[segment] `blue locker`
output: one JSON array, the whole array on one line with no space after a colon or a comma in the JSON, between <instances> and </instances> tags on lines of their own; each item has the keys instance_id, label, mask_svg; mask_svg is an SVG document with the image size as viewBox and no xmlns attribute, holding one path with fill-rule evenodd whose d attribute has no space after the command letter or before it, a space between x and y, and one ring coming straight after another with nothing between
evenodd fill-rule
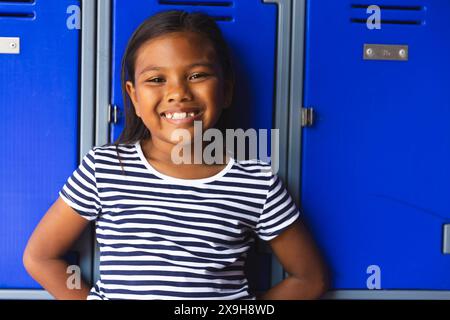
<instances>
[{"instance_id":1,"label":"blue locker","mask_svg":"<svg viewBox=\"0 0 450 320\"><path fill-rule=\"evenodd\" d=\"M375 3L381 8L381 29L367 29L366 22L368 17L366 1L308 0L307 4L304 99L304 106L315 110L316 120L315 126L304 128L302 137L301 201L312 229L331 267L334 289L369 289L374 268L379 268L380 289L429 290L450 290L450 256L443 253L443 226L450 222L450 125L450 36L450 2L438 0L418 0L400 1L380 0ZM364 44L395 45L408 46L408 58L403 60L364 59Z\"/></svg>"},{"instance_id":2,"label":"blue locker","mask_svg":"<svg viewBox=\"0 0 450 320\"><path fill-rule=\"evenodd\" d=\"M117 122L112 124L110 128L110 141L117 139L123 129L124 121L123 100L120 80L121 60L129 38L134 30L148 17L160 11L179 9L189 11L202 11L215 18L231 48L236 69L236 80L235 97L232 107L223 113L224 121L227 128L240 128L269 129L273 128L273 120L276 73L277 27L278 6L274 3L264 3L260 0L207 1L135 0L132 6L125 0L114 0L112 10L112 104L117 107L119 115ZM270 286L271 277L270 270L271 256L250 252L247 264L250 286L254 285L256 290L267 290Z\"/></svg>"},{"instance_id":3,"label":"blue locker","mask_svg":"<svg viewBox=\"0 0 450 320\"><path fill-rule=\"evenodd\" d=\"M2 160L0 170L0 289L24 289L41 288L38 284L29 277L22 264L22 254L28 239L40 219L58 196L58 192L78 164L78 118L79 30L68 28L67 21L69 16L68 11L71 5L79 6L79 0L45 0L15 1L0 1L0 38L20 38L19 53L0 53L0 105L3 113L0 119Z\"/></svg>"}]
</instances>

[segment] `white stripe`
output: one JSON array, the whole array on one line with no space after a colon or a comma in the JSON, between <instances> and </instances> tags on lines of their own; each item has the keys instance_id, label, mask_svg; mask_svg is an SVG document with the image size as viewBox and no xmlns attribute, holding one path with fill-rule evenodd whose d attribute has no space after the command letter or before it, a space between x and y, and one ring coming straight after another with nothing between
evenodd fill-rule
<instances>
[{"instance_id":1,"label":"white stripe","mask_svg":"<svg viewBox=\"0 0 450 320\"><path fill-rule=\"evenodd\" d=\"M157 271L180 272L187 272L196 274L200 275L231 276L243 276L244 274L243 270L237 271L218 271L213 272L205 270L195 269L187 267L177 266L165 266L129 265L100 265L100 271ZM239 260L239 263L234 263L233 266L241 266L245 264ZM227 279L222 281L228 281Z\"/></svg>"},{"instance_id":2,"label":"white stripe","mask_svg":"<svg viewBox=\"0 0 450 320\"><path fill-rule=\"evenodd\" d=\"M150 207L151 208L165 205L168 207L183 209L198 210L205 210L205 206L190 204L180 203L174 202L170 198L165 201L161 201L149 200L143 199L138 202L135 200L124 199L119 201L115 200L116 201L103 201L103 207L107 206L112 207L116 206L117 204L126 205L135 205L138 203L141 205ZM213 212L219 214L221 213L231 215L235 217L239 217L247 219L252 219L248 214L235 212L228 210L215 207ZM112 209L109 211L116 212L121 212L117 210ZM122 208L118 210L123 210Z\"/></svg>"},{"instance_id":3,"label":"white stripe","mask_svg":"<svg viewBox=\"0 0 450 320\"><path fill-rule=\"evenodd\" d=\"M222 199L241 200L253 203L256 205L260 205L265 203L265 199L258 198L252 197L254 193L250 193L246 196L235 195L227 194L205 193L196 192L195 190L186 190L163 188L156 188L152 191L165 194L169 196L176 195L191 196L195 196L206 200L218 198ZM103 191L102 194L105 197L120 195L132 195L137 196L133 191L149 191L149 187L139 186L125 186L127 190L119 189L121 191ZM113 185L99 183L99 186L105 188L109 188ZM147 195L139 194L139 196L145 197ZM152 195L148 195L148 197L156 197ZM185 198L179 198L184 201ZM119 188L116 186L114 187L117 189Z\"/></svg>"},{"instance_id":4,"label":"white stripe","mask_svg":"<svg viewBox=\"0 0 450 320\"><path fill-rule=\"evenodd\" d=\"M191 224L191 226L185 226L187 227L180 226L180 228L186 228L186 233L196 227L202 227L214 229L218 229L228 231L233 234L237 234L238 229L224 226L221 224L216 224L205 222L182 220L178 217L177 219L168 217L164 217L164 221L187 225L187 224ZM155 211L149 211L149 214L136 214L128 215L128 217L124 211L124 214L116 217L111 217L111 221L107 221L106 217L97 223L101 224L104 223L114 224L114 222L119 222L126 219L129 220L137 220L139 219L144 220L148 220L152 219L157 220L162 218L161 215L150 213ZM148 223L143 222L143 223L136 222L136 224L148 227ZM125 224L125 223L118 225L121 226ZM171 227L170 225L166 227Z\"/></svg>"},{"instance_id":5,"label":"white stripe","mask_svg":"<svg viewBox=\"0 0 450 320\"><path fill-rule=\"evenodd\" d=\"M166 197L152 195L134 194L131 192L123 192L111 191L109 192L103 192L102 195L104 198L109 197L121 195L127 195L142 198L138 200L134 199L130 201L133 201L139 204L141 200L154 201L160 200L162 204L163 203L167 203L169 201L170 203L180 201L186 202L190 202L194 204L200 204L203 202L207 202L225 205L230 207L234 207L249 211L252 211L256 213L260 211L258 208L253 207L243 204L227 200L219 199L215 199L212 197L204 199L175 198L169 199ZM157 191L159 192L163 191L158 189ZM182 206L186 205L183 202ZM108 204L109 202L104 201Z\"/></svg>"},{"instance_id":6,"label":"white stripe","mask_svg":"<svg viewBox=\"0 0 450 320\"><path fill-rule=\"evenodd\" d=\"M215 279L187 277L169 275L171 276L153 275L106 275L101 275L102 280L132 281L161 281L178 282L185 283L183 282L202 283L210 283L226 285L240 285L248 283L246 279L236 280Z\"/></svg>"},{"instance_id":7,"label":"white stripe","mask_svg":"<svg viewBox=\"0 0 450 320\"><path fill-rule=\"evenodd\" d=\"M148 255L144 256L140 255L138 256L134 256L131 254L123 261L154 261L167 262L173 264L173 265L199 267L205 268L207 267L221 269L230 264L228 263L223 264L211 262L210 263L202 262L183 261L179 260L170 259ZM104 253L104 250L102 250L102 255L99 261L115 261L119 259L124 257L111 255ZM112 251L114 250L107 250Z\"/></svg>"},{"instance_id":8,"label":"white stripe","mask_svg":"<svg viewBox=\"0 0 450 320\"><path fill-rule=\"evenodd\" d=\"M196 230L193 228L170 226L162 224L152 223L151 226L156 229L167 230L174 232L185 233L189 233L195 230L195 234L198 235L221 239L228 241L232 240L233 241L244 240L245 236L238 237L233 235L234 236L228 236L220 234L221 238L216 236L220 235L212 231ZM148 224L134 223L126 223L119 225L115 225L115 224L102 221L98 221L98 227L109 227L118 230L126 228L149 228ZM136 232L133 234L139 234L142 232Z\"/></svg>"},{"instance_id":9,"label":"white stripe","mask_svg":"<svg viewBox=\"0 0 450 320\"><path fill-rule=\"evenodd\" d=\"M200 240L197 238L191 237L177 236L163 235L156 233L147 231L145 232L137 232L133 233L121 232L113 230L106 230L99 228L95 231L99 234L109 235L136 236L145 238L152 237L158 237L163 238L168 240L181 241L199 242L208 244L212 247L217 247L217 245L216 244L209 241L204 240ZM219 244L219 246L223 247L224 245L223 244ZM98 239L100 243L102 239Z\"/></svg>"},{"instance_id":10,"label":"white stripe","mask_svg":"<svg viewBox=\"0 0 450 320\"><path fill-rule=\"evenodd\" d=\"M219 215L215 215L206 213L188 213L181 211L171 210L158 207L151 208L143 207L138 207L138 206L128 209L124 209L108 210L114 213L114 215L105 213L102 216L109 220L120 219L129 219L133 218L137 214L133 213L129 213L129 210L146 212L163 213L173 217L178 220L189 214L189 217L194 218L201 218L206 219L223 221L223 217ZM252 221L256 223L258 221L258 217L248 216L238 216L237 219L244 219ZM231 221L231 223L240 223L244 226L251 227L246 222L240 221ZM230 216L236 216L230 212L226 214ZM143 215L147 215L145 212ZM221 226L223 224L217 224Z\"/></svg>"},{"instance_id":11,"label":"white stripe","mask_svg":"<svg viewBox=\"0 0 450 320\"><path fill-rule=\"evenodd\" d=\"M238 249L232 248L225 250L221 250L220 253L216 250L201 247L185 246L184 245L183 250L194 254L201 253L211 253L227 255L243 253L251 246L249 245ZM141 240L129 239L125 240L113 239L100 239L102 244L108 245L115 244L123 244L146 245L150 246L155 245L155 242L143 239ZM177 246L180 247L180 245L178 244L166 241L156 242L157 245Z\"/></svg>"},{"instance_id":12,"label":"white stripe","mask_svg":"<svg viewBox=\"0 0 450 320\"><path fill-rule=\"evenodd\" d=\"M167 291L176 293L180 292L181 293L205 293L209 294L214 293L228 293L226 292L232 293L236 291L236 289L220 289L205 287L183 287L178 283L174 283L174 285L133 285L111 284L103 284L103 288L111 290L120 289L136 291L149 291L156 290Z\"/></svg>"},{"instance_id":13,"label":"white stripe","mask_svg":"<svg viewBox=\"0 0 450 320\"><path fill-rule=\"evenodd\" d=\"M112 179L121 181L132 182L138 182L145 183L148 185L154 184L171 186L174 182L163 180L158 178L142 177L132 177L128 175L123 175L103 173L97 173L97 184L98 188L105 188L112 185L109 183L102 183L100 179ZM217 191L230 191L246 193L251 194L255 194L266 195L268 190L262 189L249 189L245 187L232 186L228 186L208 184L207 188ZM129 185L120 185L120 187L125 188L132 187ZM240 179L235 179L236 181L240 181ZM265 186L262 183L261 186Z\"/></svg>"},{"instance_id":14,"label":"white stripe","mask_svg":"<svg viewBox=\"0 0 450 320\"><path fill-rule=\"evenodd\" d=\"M148 252L149 254L153 253L155 254L159 253L164 254L175 255L181 257L186 257L196 259L207 260L207 257L196 256L191 253L185 251L177 250L172 250L169 254L167 250L153 248L151 249L140 248L130 247L125 247L115 248L105 245L104 250L111 252L127 252L131 253L138 252ZM213 258L217 261L226 262L230 262L236 261L236 257L226 258L221 258L217 256Z\"/></svg>"},{"instance_id":15,"label":"white stripe","mask_svg":"<svg viewBox=\"0 0 450 320\"><path fill-rule=\"evenodd\" d=\"M194 297L182 297L163 295L147 295L141 294L143 295L133 294L126 294L112 293L107 295L112 299L120 299L143 300L152 300L156 299L156 300L160 299L169 300L187 300L185 299L194 300L218 300L216 299L225 300L235 300L248 295L246 291L240 293L227 296L216 297L210 296L212 297L200 297L202 298Z\"/></svg>"}]
</instances>

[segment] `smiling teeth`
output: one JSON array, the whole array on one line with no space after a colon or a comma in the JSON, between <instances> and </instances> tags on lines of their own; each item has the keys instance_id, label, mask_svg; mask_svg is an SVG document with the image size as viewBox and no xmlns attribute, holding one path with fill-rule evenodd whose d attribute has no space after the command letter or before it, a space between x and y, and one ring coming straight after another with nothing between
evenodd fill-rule
<instances>
[{"instance_id":1,"label":"smiling teeth","mask_svg":"<svg viewBox=\"0 0 450 320\"><path fill-rule=\"evenodd\" d=\"M195 112L188 112L190 113L182 112L176 112L174 113L169 113L165 114L165 117L169 119L179 120L184 119L186 118L195 116Z\"/></svg>"}]
</instances>

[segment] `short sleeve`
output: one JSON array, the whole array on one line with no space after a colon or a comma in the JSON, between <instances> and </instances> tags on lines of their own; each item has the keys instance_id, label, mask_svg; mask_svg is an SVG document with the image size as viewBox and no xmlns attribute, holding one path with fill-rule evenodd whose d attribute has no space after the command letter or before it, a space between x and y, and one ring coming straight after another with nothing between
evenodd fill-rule
<instances>
[{"instance_id":1,"label":"short sleeve","mask_svg":"<svg viewBox=\"0 0 450 320\"><path fill-rule=\"evenodd\" d=\"M101 207L99 199L95 173L95 148L93 148L84 156L80 165L79 166L68 179L62 189L60 190L59 195L64 201L84 218L90 221L96 219L101 211Z\"/></svg>"},{"instance_id":2,"label":"short sleeve","mask_svg":"<svg viewBox=\"0 0 450 320\"><path fill-rule=\"evenodd\" d=\"M280 179L277 175L272 174L270 181L270 185L264 206L256 227L256 232L259 238L265 241L269 241L273 239L283 232L286 228L296 221L300 217L300 212L295 203Z\"/></svg>"}]
</instances>

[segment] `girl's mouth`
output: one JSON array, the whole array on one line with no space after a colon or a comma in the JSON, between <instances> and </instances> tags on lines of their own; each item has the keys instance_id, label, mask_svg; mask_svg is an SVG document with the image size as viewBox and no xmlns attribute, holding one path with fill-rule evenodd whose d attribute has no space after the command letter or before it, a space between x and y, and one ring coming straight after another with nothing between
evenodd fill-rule
<instances>
[{"instance_id":1,"label":"girl's mouth","mask_svg":"<svg viewBox=\"0 0 450 320\"><path fill-rule=\"evenodd\" d=\"M180 124L189 123L194 121L200 118L203 113L199 110L194 110L196 111L184 112L165 112L161 113L161 117L167 121L174 124Z\"/></svg>"}]
</instances>

